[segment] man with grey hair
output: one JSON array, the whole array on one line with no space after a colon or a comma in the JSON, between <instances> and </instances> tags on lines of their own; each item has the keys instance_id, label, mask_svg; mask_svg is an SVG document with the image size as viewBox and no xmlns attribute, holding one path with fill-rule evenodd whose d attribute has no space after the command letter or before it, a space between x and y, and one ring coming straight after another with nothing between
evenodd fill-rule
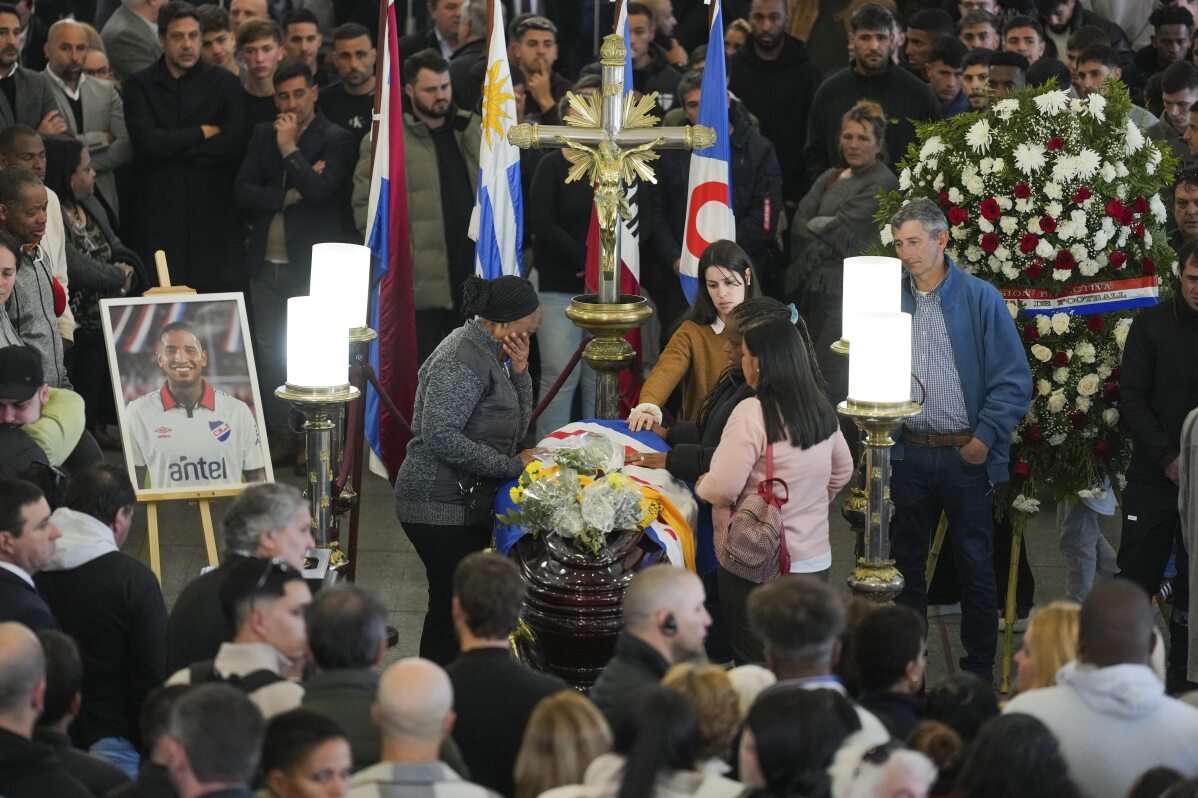
<instances>
[{"instance_id":1,"label":"man with grey hair","mask_svg":"<svg viewBox=\"0 0 1198 798\"><path fill-rule=\"evenodd\" d=\"M705 590L699 577L690 571L668 564L657 564L639 573L632 579L624 598L623 609L624 627L615 645L615 653L594 684L590 697L607 718L612 728L617 728L628 707L628 697L639 688L656 685L673 664L698 656L703 653L706 634L712 620L705 607Z\"/></svg>"},{"instance_id":2,"label":"man with grey hair","mask_svg":"<svg viewBox=\"0 0 1198 798\"><path fill-rule=\"evenodd\" d=\"M464 780L437 756L442 744L452 729L455 719L453 709L453 689L448 675L435 663L421 658L407 658L399 661L385 671L380 681L374 713L374 719L382 734L381 762L357 773L353 778L349 795L353 798L375 798L403 796L434 798L498 798L498 794L476 784Z\"/></svg>"},{"instance_id":3,"label":"man with grey hair","mask_svg":"<svg viewBox=\"0 0 1198 798\"><path fill-rule=\"evenodd\" d=\"M104 25L101 34L115 80L119 82L131 74L152 65L162 54L156 26L159 11L167 0L124 0Z\"/></svg>"},{"instance_id":4,"label":"man with grey hair","mask_svg":"<svg viewBox=\"0 0 1198 798\"><path fill-rule=\"evenodd\" d=\"M251 557L280 559L296 570L303 571L306 550L316 547L311 530L311 515L303 495L294 487L277 483L261 483L248 486L228 507L223 523L225 559L222 565L203 574L185 587L173 607L167 631L167 672L172 672L196 662L215 657L222 643L231 640L234 629L221 608L220 590L233 566Z\"/></svg>"},{"instance_id":5,"label":"man with grey hair","mask_svg":"<svg viewBox=\"0 0 1198 798\"><path fill-rule=\"evenodd\" d=\"M450 79L454 101L459 107L475 112L478 108L487 68L487 29L487 0L467 0L462 10L459 32L459 47L450 59Z\"/></svg>"},{"instance_id":6,"label":"man with grey hair","mask_svg":"<svg viewBox=\"0 0 1198 798\"><path fill-rule=\"evenodd\" d=\"M845 610L840 600L828 585L810 576L789 575L757 587L749 595L747 610L750 627L763 644L765 666L777 676L777 683L763 691L762 695L785 689L830 689L850 699L844 684L832 672L841 655L840 639L845 627ZM862 728L846 739L845 745L878 745L888 741L891 737L877 716L852 702Z\"/></svg>"},{"instance_id":7,"label":"man with grey hair","mask_svg":"<svg viewBox=\"0 0 1198 798\"><path fill-rule=\"evenodd\" d=\"M254 794L249 787L258 764L264 731L263 717L242 690L226 684L207 684L194 687L180 697L171 710L167 732L162 741L170 778L179 798L198 798L205 795L219 795L223 798L250 798Z\"/></svg>"},{"instance_id":8,"label":"man with grey hair","mask_svg":"<svg viewBox=\"0 0 1198 798\"><path fill-rule=\"evenodd\" d=\"M923 412L905 422L895 449L891 491L896 510L892 528L892 555L906 582L898 601L925 615L928 607L925 572L931 534L943 512L949 522L953 554L961 582L963 669L992 682L996 644L997 598L992 550L994 537L993 486L1008 479L1010 435L1030 405L1032 380L1024 348L1002 296L992 285L956 267L945 251L949 238L947 220L934 202L923 198L909 201L891 219L890 230L903 267L902 310L912 314L912 400L923 398Z\"/></svg>"},{"instance_id":9,"label":"man with grey hair","mask_svg":"<svg viewBox=\"0 0 1198 798\"><path fill-rule=\"evenodd\" d=\"M68 775L50 747L31 741L35 724L44 707L46 688L46 664L44 654L38 639L30 629L19 622L0 623L0 792L7 798L33 798L43 796L53 796L65 798L86 798L91 794L83 785Z\"/></svg>"}]
</instances>

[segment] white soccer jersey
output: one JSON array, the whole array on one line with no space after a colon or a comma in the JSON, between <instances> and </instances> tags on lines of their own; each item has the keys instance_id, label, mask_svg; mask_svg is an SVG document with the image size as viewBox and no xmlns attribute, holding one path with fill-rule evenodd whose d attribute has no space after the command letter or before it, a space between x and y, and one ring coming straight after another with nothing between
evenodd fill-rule
<instances>
[{"instance_id":1,"label":"white soccer jersey","mask_svg":"<svg viewBox=\"0 0 1198 798\"><path fill-rule=\"evenodd\" d=\"M159 390L142 396L129 404L127 416L131 425L132 457L135 466L146 466L150 483L139 488L161 488L236 484L242 482L243 472L265 468L259 432L254 417L246 403L205 383L204 392L196 408L191 410L179 405L165 384Z\"/></svg>"}]
</instances>

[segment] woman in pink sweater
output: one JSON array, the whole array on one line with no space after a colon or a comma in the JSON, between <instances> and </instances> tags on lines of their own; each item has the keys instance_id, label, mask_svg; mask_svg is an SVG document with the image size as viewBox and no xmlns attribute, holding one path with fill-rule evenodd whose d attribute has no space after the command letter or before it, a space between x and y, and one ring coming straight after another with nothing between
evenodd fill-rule
<instances>
[{"instance_id":1,"label":"woman in pink sweater","mask_svg":"<svg viewBox=\"0 0 1198 798\"><path fill-rule=\"evenodd\" d=\"M781 508L786 542L791 562L790 572L812 574L827 580L831 562L828 517L830 502L851 477L853 462L834 409L821 388L811 353L793 324L770 321L743 328L742 371L757 395L743 400L734 408L711 460L710 469L696 484L696 495L712 505L714 529L726 529L737 506L755 491L764 477L767 442L773 446L774 477L787 483L790 500ZM718 570L720 605L736 663L761 662L761 645L749 629L746 610L747 596L756 585L729 572L722 565Z\"/></svg>"}]
</instances>

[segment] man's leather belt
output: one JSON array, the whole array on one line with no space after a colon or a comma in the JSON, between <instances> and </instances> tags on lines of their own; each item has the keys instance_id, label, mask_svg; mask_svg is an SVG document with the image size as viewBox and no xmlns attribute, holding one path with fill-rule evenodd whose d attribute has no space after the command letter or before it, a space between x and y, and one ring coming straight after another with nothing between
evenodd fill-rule
<instances>
[{"instance_id":1,"label":"man's leather belt","mask_svg":"<svg viewBox=\"0 0 1198 798\"><path fill-rule=\"evenodd\" d=\"M924 433L908 431L904 432L903 441L908 444L917 446L933 448L950 447L959 447L968 444L973 436L971 430L963 430L955 433Z\"/></svg>"}]
</instances>

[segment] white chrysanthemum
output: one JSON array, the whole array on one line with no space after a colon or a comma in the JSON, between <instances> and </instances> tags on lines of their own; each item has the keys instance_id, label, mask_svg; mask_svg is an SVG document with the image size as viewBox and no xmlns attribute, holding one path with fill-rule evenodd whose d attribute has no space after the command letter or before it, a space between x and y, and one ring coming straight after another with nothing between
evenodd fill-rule
<instances>
[{"instance_id":1,"label":"white chrysanthemum","mask_svg":"<svg viewBox=\"0 0 1198 798\"><path fill-rule=\"evenodd\" d=\"M1033 207L1033 200L1029 198L1027 199L1020 199L1015 201L1014 206L1015 210L1022 213L1028 212Z\"/></svg>"},{"instance_id":2,"label":"white chrysanthemum","mask_svg":"<svg viewBox=\"0 0 1198 798\"><path fill-rule=\"evenodd\" d=\"M1116 171L1113 165L1109 163L1104 163L1099 170L1098 174L1101 179L1106 182L1113 182L1117 177Z\"/></svg>"},{"instance_id":3,"label":"white chrysanthemum","mask_svg":"<svg viewBox=\"0 0 1198 798\"><path fill-rule=\"evenodd\" d=\"M1118 178L1123 178L1127 177L1130 173L1126 165L1122 162L1117 162L1115 165L1116 174Z\"/></svg>"},{"instance_id":4,"label":"white chrysanthemum","mask_svg":"<svg viewBox=\"0 0 1198 798\"><path fill-rule=\"evenodd\" d=\"M962 182L965 189L975 196L982 196L985 192L985 185L979 176L974 176L969 178L963 177Z\"/></svg>"},{"instance_id":5,"label":"white chrysanthemum","mask_svg":"<svg viewBox=\"0 0 1198 798\"><path fill-rule=\"evenodd\" d=\"M1125 148L1126 155L1132 155L1139 151L1143 146L1145 141L1144 136L1137 125L1129 118L1125 121L1125 133L1126 137Z\"/></svg>"},{"instance_id":6,"label":"white chrysanthemum","mask_svg":"<svg viewBox=\"0 0 1198 798\"><path fill-rule=\"evenodd\" d=\"M1047 407L1050 412L1055 413L1060 413L1067 406L1068 402L1063 393L1063 389L1059 389L1052 392L1049 396L1047 402Z\"/></svg>"},{"instance_id":7,"label":"white chrysanthemum","mask_svg":"<svg viewBox=\"0 0 1198 798\"><path fill-rule=\"evenodd\" d=\"M1008 98L999 101L992 106L992 112L999 118L1003 120L1009 119L1019 108L1019 100Z\"/></svg>"},{"instance_id":8,"label":"white chrysanthemum","mask_svg":"<svg viewBox=\"0 0 1198 798\"><path fill-rule=\"evenodd\" d=\"M983 217L979 216L976 223L978 227L982 232L987 233L993 232L994 228L991 222Z\"/></svg>"},{"instance_id":9,"label":"white chrysanthemum","mask_svg":"<svg viewBox=\"0 0 1198 798\"><path fill-rule=\"evenodd\" d=\"M1095 91L1089 95L1087 111L1091 117L1100 122L1105 120L1105 108L1107 104L1105 97Z\"/></svg>"},{"instance_id":10,"label":"white chrysanthemum","mask_svg":"<svg viewBox=\"0 0 1198 798\"><path fill-rule=\"evenodd\" d=\"M1035 318L1038 333L1042 336L1048 334L1051 330L1051 325L1049 317L1039 313Z\"/></svg>"},{"instance_id":11,"label":"white chrysanthemum","mask_svg":"<svg viewBox=\"0 0 1198 798\"><path fill-rule=\"evenodd\" d=\"M1070 374L1068 367L1061 367L1053 371L1053 380L1059 384L1063 384L1068 381Z\"/></svg>"},{"instance_id":12,"label":"white chrysanthemum","mask_svg":"<svg viewBox=\"0 0 1198 798\"><path fill-rule=\"evenodd\" d=\"M1092 364L1096 362L1096 349L1092 343L1088 341L1082 341L1075 347L1075 356L1080 359L1083 363Z\"/></svg>"},{"instance_id":13,"label":"white chrysanthemum","mask_svg":"<svg viewBox=\"0 0 1198 798\"><path fill-rule=\"evenodd\" d=\"M997 174L1001 172L1005 169L1006 165L1004 159L1000 157L998 157L993 160L992 165L992 172Z\"/></svg>"},{"instance_id":14,"label":"white chrysanthemum","mask_svg":"<svg viewBox=\"0 0 1198 798\"><path fill-rule=\"evenodd\" d=\"M1117 247L1121 249L1126 245L1128 237L1128 228L1122 228L1119 233L1117 239Z\"/></svg>"},{"instance_id":15,"label":"white chrysanthemum","mask_svg":"<svg viewBox=\"0 0 1198 798\"><path fill-rule=\"evenodd\" d=\"M1064 282L1070 279L1071 271L1069 270L1056 269L1054 268L1052 272L1052 277L1055 281Z\"/></svg>"},{"instance_id":16,"label":"white chrysanthemum","mask_svg":"<svg viewBox=\"0 0 1198 798\"><path fill-rule=\"evenodd\" d=\"M938 160L934 158L926 161L926 165L929 170L934 170L938 168Z\"/></svg>"},{"instance_id":17,"label":"white chrysanthemum","mask_svg":"<svg viewBox=\"0 0 1198 798\"><path fill-rule=\"evenodd\" d=\"M999 225L1003 232L1008 235L1013 234L1018 227L1018 218L1011 216L1005 216L1000 219Z\"/></svg>"},{"instance_id":18,"label":"white chrysanthemum","mask_svg":"<svg viewBox=\"0 0 1198 798\"><path fill-rule=\"evenodd\" d=\"M960 240L965 239L968 235L964 226L959 226L951 228L950 234L953 240Z\"/></svg>"},{"instance_id":19,"label":"white chrysanthemum","mask_svg":"<svg viewBox=\"0 0 1198 798\"><path fill-rule=\"evenodd\" d=\"M1064 111L1070 107L1069 97L1063 90L1053 90L1035 97L1034 101L1038 109L1042 112L1050 116L1054 116Z\"/></svg>"},{"instance_id":20,"label":"white chrysanthemum","mask_svg":"<svg viewBox=\"0 0 1198 798\"><path fill-rule=\"evenodd\" d=\"M938 136L932 136L924 143L920 151L920 159L927 159L936 155L944 151L945 147L942 139Z\"/></svg>"},{"instance_id":21,"label":"white chrysanthemum","mask_svg":"<svg viewBox=\"0 0 1198 798\"><path fill-rule=\"evenodd\" d=\"M912 174L910 168L905 168L900 172L899 179L899 189L902 191L908 191L911 187Z\"/></svg>"},{"instance_id":22,"label":"white chrysanthemum","mask_svg":"<svg viewBox=\"0 0 1198 798\"><path fill-rule=\"evenodd\" d=\"M1074 113L1081 113L1083 106L1083 101L1079 98L1075 97L1070 100L1070 110Z\"/></svg>"},{"instance_id":23,"label":"white chrysanthemum","mask_svg":"<svg viewBox=\"0 0 1198 798\"><path fill-rule=\"evenodd\" d=\"M1102 268L1102 264L1093 260L1088 260L1079 262L1078 269L1079 273L1085 277L1091 277L1096 275Z\"/></svg>"},{"instance_id":24,"label":"white chrysanthemum","mask_svg":"<svg viewBox=\"0 0 1198 798\"><path fill-rule=\"evenodd\" d=\"M1149 231L1145 230L1143 241L1143 246L1146 248L1150 248L1152 244L1152 236Z\"/></svg>"},{"instance_id":25,"label":"white chrysanthemum","mask_svg":"<svg viewBox=\"0 0 1198 798\"><path fill-rule=\"evenodd\" d=\"M1087 147L1081 150L1075 160L1076 176L1084 180L1088 180L1098 172L1101 164L1101 159L1097 152Z\"/></svg>"},{"instance_id":26,"label":"white chrysanthemum","mask_svg":"<svg viewBox=\"0 0 1198 798\"><path fill-rule=\"evenodd\" d=\"M1019 312L1019 304L1014 301L1008 301L1005 303L1008 311L1012 319L1016 318Z\"/></svg>"},{"instance_id":27,"label":"white chrysanthemum","mask_svg":"<svg viewBox=\"0 0 1198 798\"><path fill-rule=\"evenodd\" d=\"M988 152L992 139L989 122L985 119L980 119L971 126L966 136L966 144L976 153Z\"/></svg>"},{"instance_id":28,"label":"white chrysanthemum","mask_svg":"<svg viewBox=\"0 0 1198 798\"><path fill-rule=\"evenodd\" d=\"M963 201L963 196L959 188L953 185L948 191L948 198L951 203L958 204Z\"/></svg>"},{"instance_id":29,"label":"white chrysanthemum","mask_svg":"<svg viewBox=\"0 0 1198 798\"><path fill-rule=\"evenodd\" d=\"M1048 203L1045 208L1047 214L1057 220L1063 213L1063 206L1059 201L1053 200Z\"/></svg>"},{"instance_id":30,"label":"white chrysanthemum","mask_svg":"<svg viewBox=\"0 0 1198 798\"><path fill-rule=\"evenodd\" d=\"M1020 274L1020 271L1010 263L1007 263L1002 266L1001 271L1006 278L1013 281L1019 278Z\"/></svg>"},{"instance_id":31,"label":"white chrysanthemum","mask_svg":"<svg viewBox=\"0 0 1198 798\"><path fill-rule=\"evenodd\" d=\"M1110 237L1105 231L1100 231L1094 234L1093 243L1097 252L1105 249Z\"/></svg>"},{"instance_id":32,"label":"white chrysanthemum","mask_svg":"<svg viewBox=\"0 0 1198 798\"><path fill-rule=\"evenodd\" d=\"M1159 194L1153 194L1149 202L1151 213L1158 224L1164 224L1166 220L1167 214L1165 206L1160 198Z\"/></svg>"},{"instance_id":33,"label":"white chrysanthemum","mask_svg":"<svg viewBox=\"0 0 1198 798\"><path fill-rule=\"evenodd\" d=\"M1069 315L1062 312L1057 312L1052 315L1050 321L1052 331L1058 335L1062 335L1068 331L1071 320Z\"/></svg>"},{"instance_id":34,"label":"white chrysanthemum","mask_svg":"<svg viewBox=\"0 0 1198 798\"><path fill-rule=\"evenodd\" d=\"M1099 365L1097 372L1104 380L1110 377L1113 372L1112 366L1109 363L1105 362Z\"/></svg>"},{"instance_id":35,"label":"white chrysanthemum","mask_svg":"<svg viewBox=\"0 0 1198 798\"><path fill-rule=\"evenodd\" d=\"M1114 427L1118 424L1120 416L1119 411L1113 408L1108 408L1102 412L1102 419L1103 423L1110 427Z\"/></svg>"},{"instance_id":36,"label":"white chrysanthemum","mask_svg":"<svg viewBox=\"0 0 1198 798\"><path fill-rule=\"evenodd\" d=\"M980 159L978 166L980 173L984 175L993 172L993 159L987 157Z\"/></svg>"},{"instance_id":37,"label":"white chrysanthemum","mask_svg":"<svg viewBox=\"0 0 1198 798\"><path fill-rule=\"evenodd\" d=\"M1000 207L1005 211L1011 210L1013 206L1011 199L1006 196L1001 196L995 199Z\"/></svg>"},{"instance_id":38,"label":"white chrysanthemum","mask_svg":"<svg viewBox=\"0 0 1198 798\"><path fill-rule=\"evenodd\" d=\"M893 241L893 236L891 226L889 223L882 226L880 233L880 240L883 245L890 245Z\"/></svg>"},{"instance_id":39,"label":"white chrysanthemum","mask_svg":"<svg viewBox=\"0 0 1198 798\"><path fill-rule=\"evenodd\" d=\"M1108 238L1115 232L1115 224L1113 219L1109 216L1103 216L1100 224L1102 232L1106 234Z\"/></svg>"},{"instance_id":40,"label":"white chrysanthemum","mask_svg":"<svg viewBox=\"0 0 1198 798\"><path fill-rule=\"evenodd\" d=\"M1119 320L1116 325L1114 332L1114 338L1120 350L1124 349L1129 329L1132 323L1131 319L1124 318Z\"/></svg>"},{"instance_id":41,"label":"white chrysanthemum","mask_svg":"<svg viewBox=\"0 0 1198 798\"><path fill-rule=\"evenodd\" d=\"M1082 412L1088 412L1091 408L1092 405L1091 400L1084 396L1079 396L1075 401L1075 407Z\"/></svg>"},{"instance_id":42,"label":"white chrysanthemum","mask_svg":"<svg viewBox=\"0 0 1198 798\"><path fill-rule=\"evenodd\" d=\"M1035 514L1039 512L1040 507L1040 503L1038 499L1028 497L1022 494L1018 494L1012 502L1012 509L1016 511L1028 514Z\"/></svg>"},{"instance_id":43,"label":"white chrysanthemum","mask_svg":"<svg viewBox=\"0 0 1198 798\"><path fill-rule=\"evenodd\" d=\"M1037 391L1040 396L1048 396L1052 391L1051 383L1047 379L1040 378L1037 382Z\"/></svg>"},{"instance_id":44,"label":"white chrysanthemum","mask_svg":"<svg viewBox=\"0 0 1198 798\"><path fill-rule=\"evenodd\" d=\"M1041 238L1037 244L1035 251L1035 253L1042 258L1049 259L1055 256L1055 251L1052 245L1045 239Z\"/></svg>"},{"instance_id":45,"label":"white chrysanthemum","mask_svg":"<svg viewBox=\"0 0 1198 798\"><path fill-rule=\"evenodd\" d=\"M1048 437L1048 443L1052 446L1056 447L1065 443L1068 437L1064 432Z\"/></svg>"},{"instance_id":46,"label":"white chrysanthemum","mask_svg":"<svg viewBox=\"0 0 1198 798\"><path fill-rule=\"evenodd\" d=\"M1010 258L1010 250L1004 245L1000 244L996 249L993 256L1006 263Z\"/></svg>"},{"instance_id":47,"label":"white chrysanthemum","mask_svg":"<svg viewBox=\"0 0 1198 798\"><path fill-rule=\"evenodd\" d=\"M933 182L933 189L938 192L944 187L945 177L943 173L938 173L936 177Z\"/></svg>"},{"instance_id":48,"label":"white chrysanthemum","mask_svg":"<svg viewBox=\"0 0 1198 798\"><path fill-rule=\"evenodd\" d=\"M1075 209L1070 212L1070 218L1072 223L1080 227L1085 228L1087 221L1087 215L1084 210L1080 209Z\"/></svg>"},{"instance_id":49,"label":"white chrysanthemum","mask_svg":"<svg viewBox=\"0 0 1198 798\"><path fill-rule=\"evenodd\" d=\"M1052 176L1054 181L1059 182L1067 182L1077 175L1077 162L1075 157L1066 155L1062 155L1057 158L1052 170Z\"/></svg>"},{"instance_id":50,"label":"white chrysanthemum","mask_svg":"<svg viewBox=\"0 0 1198 798\"><path fill-rule=\"evenodd\" d=\"M1060 200L1063 196L1063 189L1057 182L1049 182L1043 186L1043 192L1046 197L1051 200Z\"/></svg>"},{"instance_id":51,"label":"white chrysanthemum","mask_svg":"<svg viewBox=\"0 0 1198 798\"><path fill-rule=\"evenodd\" d=\"M1015 165L1017 169L1025 174L1031 175L1043 168L1046 162L1046 150L1042 146L1025 142L1018 145L1014 153Z\"/></svg>"},{"instance_id":52,"label":"white chrysanthemum","mask_svg":"<svg viewBox=\"0 0 1198 798\"><path fill-rule=\"evenodd\" d=\"M970 245L965 251L965 259L968 264L976 263L981 260L984 254L979 247Z\"/></svg>"},{"instance_id":53,"label":"white chrysanthemum","mask_svg":"<svg viewBox=\"0 0 1198 798\"><path fill-rule=\"evenodd\" d=\"M1068 248L1076 261L1080 262L1089 257L1088 249L1082 244L1076 244Z\"/></svg>"}]
</instances>

